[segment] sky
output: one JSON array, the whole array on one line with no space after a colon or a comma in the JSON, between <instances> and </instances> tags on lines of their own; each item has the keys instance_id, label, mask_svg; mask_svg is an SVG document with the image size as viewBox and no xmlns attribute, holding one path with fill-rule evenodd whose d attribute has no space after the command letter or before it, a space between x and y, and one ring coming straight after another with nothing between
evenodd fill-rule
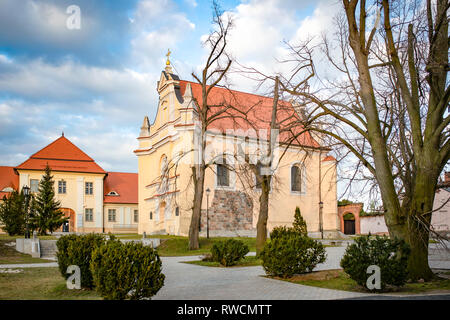
<instances>
[{"instance_id":1,"label":"sky","mask_svg":"<svg viewBox=\"0 0 450 320\"><path fill-rule=\"evenodd\" d=\"M212 1L189 0L0 0L0 165L16 166L33 154L59 137L62 133L90 156L107 171L137 172L137 158L133 152L137 147L137 139L144 116L148 116L151 122L155 116L158 98L156 84L165 65L166 53L170 47L172 66L182 79L192 80L191 73L199 70L206 55L201 39L211 31ZM277 68L277 61L288 52L284 41L294 42L327 32L334 14L340 9L337 0L224 0L219 3L223 10L233 16L235 25L230 35L229 50L240 64L255 67L269 72ZM236 77L232 82L234 90L254 92L256 86L249 79ZM73 4L80 9L80 28L67 28L67 21L73 17L73 11L67 10Z\"/></svg>"}]
</instances>

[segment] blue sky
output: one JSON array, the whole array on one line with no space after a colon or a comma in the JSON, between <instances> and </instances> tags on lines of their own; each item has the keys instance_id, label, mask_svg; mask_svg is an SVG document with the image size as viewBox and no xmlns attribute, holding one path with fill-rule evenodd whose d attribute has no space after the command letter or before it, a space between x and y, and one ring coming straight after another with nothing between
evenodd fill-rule
<instances>
[{"instance_id":1,"label":"blue sky","mask_svg":"<svg viewBox=\"0 0 450 320\"><path fill-rule=\"evenodd\" d=\"M163 68L168 47L172 52L171 61L182 79L191 80L190 74L199 68L206 53L201 45L201 37L209 33L211 26L211 1L191 0L19 0L0 0L0 165L18 165L35 152L60 136L61 132L93 158L107 171L137 172L137 159L133 152L137 145L136 139L144 116L154 117L157 105L156 83ZM230 40L230 51L240 63L268 70L276 67L275 59L287 52L282 40L293 41L325 31L333 12L330 8L336 1L255 0L239 1L221 1L221 7L235 17L235 26ZM81 8L81 30L70 30L66 27L67 9L72 4ZM234 78L235 90L254 91L254 85L248 79Z\"/></svg>"}]
</instances>

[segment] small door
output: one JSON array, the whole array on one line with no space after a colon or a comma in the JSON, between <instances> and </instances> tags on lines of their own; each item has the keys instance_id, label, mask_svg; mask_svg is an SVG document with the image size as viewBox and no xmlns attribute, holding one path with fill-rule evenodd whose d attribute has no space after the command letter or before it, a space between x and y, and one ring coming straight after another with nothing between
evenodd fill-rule
<instances>
[{"instance_id":1,"label":"small door","mask_svg":"<svg viewBox=\"0 0 450 320\"><path fill-rule=\"evenodd\" d=\"M69 218L68 222L65 223L61 226L60 231L67 232L74 232L75 222L75 211L69 208L61 208L64 214L64 217L68 217Z\"/></svg>"},{"instance_id":2,"label":"small door","mask_svg":"<svg viewBox=\"0 0 450 320\"><path fill-rule=\"evenodd\" d=\"M344 234L355 234L355 220L344 220Z\"/></svg>"}]
</instances>

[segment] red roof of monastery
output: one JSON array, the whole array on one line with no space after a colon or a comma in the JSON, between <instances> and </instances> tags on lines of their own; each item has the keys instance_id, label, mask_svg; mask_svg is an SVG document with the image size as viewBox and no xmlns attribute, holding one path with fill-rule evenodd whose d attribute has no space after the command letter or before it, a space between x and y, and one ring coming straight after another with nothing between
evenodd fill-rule
<instances>
[{"instance_id":1,"label":"red roof of monastery","mask_svg":"<svg viewBox=\"0 0 450 320\"><path fill-rule=\"evenodd\" d=\"M0 166L0 201L5 196L7 196L11 193L2 191L6 188L11 188L15 190L19 189L18 188L19 182L19 175L15 173L14 168L15 167L4 166Z\"/></svg>"},{"instance_id":2,"label":"red roof of monastery","mask_svg":"<svg viewBox=\"0 0 450 320\"><path fill-rule=\"evenodd\" d=\"M108 176L105 178L104 185L104 203L125 203L129 204L134 203L138 204L138 173L133 173L108 172ZM115 191L118 195L108 195L111 191Z\"/></svg>"},{"instance_id":3,"label":"red roof of monastery","mask_svg":"<svg viewBox=\"0 0 450 320\"><path fill-rule=\"evenodd\" d=\"M2 192L3 189L10 187L15 190L18 190L19 184L19 176L14 169L23 169L43 171L48 164L53 171L57 171L87 173L98 173L107 174L104 180L104 203L122 203L131 204L138 203L138 173L105 172L95 161L65 137L62 136L31 156L28 160L16 167L0 166L0 200L4 195L8 196L10 192ZM118 195L113 197L106 194L114 190Z\"/></svg>"},{"instance_id":4,"label":"red roof of monastery","mask_svg":"<svg viewBox=\"0 0 450 320\"><path fill-rule=\"evenodd\" d=\"M208 97L208 103L214 113L216 108L224 109L224 105L231 105L235 110L228 107L227 114L212 122L208 129L211 131L218 131L224 133L230 129L236 130L239 129L246 131L250 129L270 129L271 113L272 112L273 98L232 90L221 87L214 87L211 91ZM288 142L294 138L297 140L292 142L292 144L317 148L320 147L319 143L313 138L309 132L302 132L302 127L298 125L299 116L295 111L291 103L281 100L278 105L277 118L281 128L288 128L295 124L290 132L284 130L280 134L280 142ZM201 108L202 98L202 89L200 84L188 81L180 80L180 92L183 96L189 82L194 97ZM246 119L240 118L243 114L237 110L242 110L246 115ZM263 138L262 133L256 133Z\"/></svg>"},{"instance_id":5,"label":"red roof of monastery","mask_svg":"<svg viewBox=\"0 0 450 320\"><path fill-rule=\"evenodd\" d=\"M90 157L65 137L62 136L34 154L27 160L15 168L17 169L40 170L44 170L47 164L48 164L53 171L77 172L90 173L100 173L105 174L106 172Z\"/></svg>"}]
</instances>

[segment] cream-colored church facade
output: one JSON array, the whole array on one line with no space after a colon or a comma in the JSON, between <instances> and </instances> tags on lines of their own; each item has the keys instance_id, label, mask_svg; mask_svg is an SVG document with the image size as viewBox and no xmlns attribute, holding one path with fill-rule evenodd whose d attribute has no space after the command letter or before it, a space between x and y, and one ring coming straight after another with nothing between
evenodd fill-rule
<instances>
[{"instance_id":1,"label":"cream-colored church facade","mask_svg":"<svg viewBox=\"0 0 450 320\"><path fill-rule=\"evenodd\" d=\"M195 162L195 153L188 150L195 149L198 129L196 101L201 101L201 87L197 83L181 80L168 65L157 83L157 92L159 96L158 110L152 124L146 115L138 139L139 147L134 151L138 158L138 209L139 215L138 232L149 234L168 234L187 236L192 212L193 194L192 167ZM276 166L269 202L268 231L279 225L291 226L294 219L295 207L299 207L306 222L310 235L319 237L322 229L324 237L337 237L339 228L336 182L336 160L327 153L332 150L323 147L307 133L301 140L303 145L291 145ZM259 210L259 189L241 176L241 172L226 169L223 165L212 163L206 171L201 222L201 235L205 235L207 227L211 236L252 236L256 234L256 226ZM227 121L220 121L207 130L207 150L217 156L225 143L234 147L245 139L239 134L223 134L228 131ZM250 104L254 99L269 99L261 96L218 88L213 88L211 95L230 95ZM233 158L224 153L224 158L228 166L234 167Z\"/></svg>"}]
</instances>

